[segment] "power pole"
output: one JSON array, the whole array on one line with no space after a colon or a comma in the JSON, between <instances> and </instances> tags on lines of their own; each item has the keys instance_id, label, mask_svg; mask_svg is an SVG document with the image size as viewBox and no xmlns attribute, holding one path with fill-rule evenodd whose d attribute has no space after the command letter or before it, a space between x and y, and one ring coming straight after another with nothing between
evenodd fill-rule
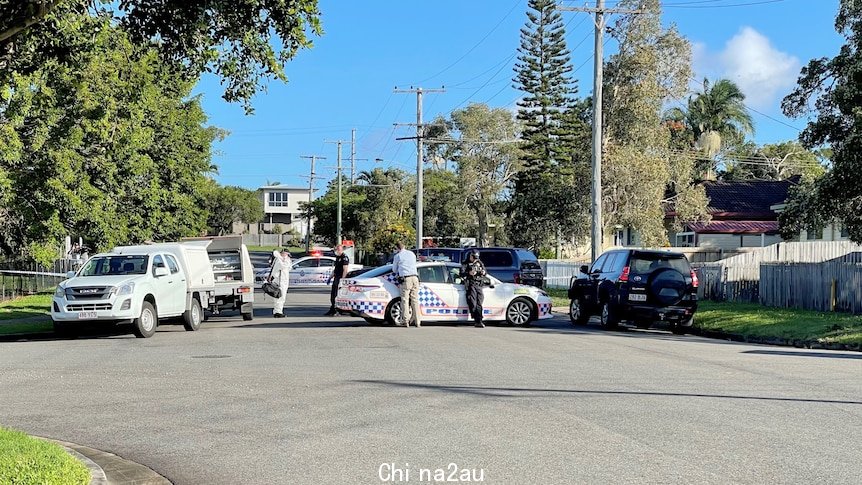
<instances>
[{"instance_id":1,"label":"power pole","mask_svg":"<svg viewBox=\"0 0 862 485\"><path fill-rule=\"evenodd\" d=\"M342 144L349 143L343 140L337 140L335 141L325 141L325 143L333 143L337 145L337 209L336 232L336 246L342 244L342 184L343 186L342 177Z\"/></svg>"},{"instance_id":2,"label":"power pole","mask_svg":"<svg viewBox=\"0 0 862 485\"><path fill-rule=\"evenodd\" d=\"M315 163L317 159L324 160L327 158L315 155L310 155L308 156L301 156L300 158L311 160L311 164L309 180L309 206L307 218L306 250L306 254L310 252L310 245L312 232L311 217L311 207L310 205L313 200L313 194L314 190L313 185L316 178L315 173Z\"/></svg>"},{"instance_id":3,"label":"power pole","mask_svg":"<svg viewBox=\"0 0 862 485\"><path fill-rule=\"evenodd\" d=\"M356 152L355 148L356 142L356 130L354 127L351 131L351 159L350 157L351 163L351 184L356 184L356 167L355 163L356 159L355 158Z\"/></svg>"},{"instance_id":4,"label":"power pole","mask_svg":"<svg viewBox=\"0 0 862 485\"><path fill-rule=\"evenodd\" d=\"M591 249L592 260L595 261L601 253L603 244L602 189L601 179L602 167L602 100L603 78L603 36L605 25L604 13L616 13L637 14L643 12L639 10L629 10L609 8L604 8L604 0L596 0L596 8L558 6L558 10L595 13L594 82L593 98L592 161L592 183L591 196L592 200Z\"/></svg>"},{"instance_id":5,"label":"power pole","mask_svg":"<svg viewBox=\"0 0 862 485\"><path fill-rule=\"evenodd\" d=\"M423 93L441 93L446 91L443 89L424 89L420 87L414 88L408 89L394 89L394 93L415 93L417 97L417 116L416 129L417 157L417 184L416 207L416 220L415 224L416 234L416 248L421 250L423 238L423 192L424 188L423 157L423 147L424 127L422 119L422 106Z\"/></svg>"}]
</instances>

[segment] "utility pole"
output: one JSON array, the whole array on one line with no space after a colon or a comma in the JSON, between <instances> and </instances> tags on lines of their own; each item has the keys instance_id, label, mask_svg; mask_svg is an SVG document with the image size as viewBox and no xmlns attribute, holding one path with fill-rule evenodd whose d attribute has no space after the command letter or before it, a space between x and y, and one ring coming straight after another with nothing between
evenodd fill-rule
<instances>
[{"instance_id":1,"label":"utility pole","mask_svg":"<svg viewBox=\"0 0 862 485\"><path fill-rule=\"evenodd\" d=\"M421 250L423 238L423 193L424 187L423 158L423 147L424 127L422 119L422 101L424 93L441 93L446 91L443 89L424 89L420 87L400 90L396 88L394 93L415 93L417 97L417 112L416 133L415 137L417 146L417 183L416 206L416 220L415 224L416 234L416 248ZM398 138L398 140L406 139L408 138Z\"/></svg>"},{"instance_id":2,"label":"utility pole","mask_svg":"<svg viewBox=\"0 0 862 485\"><path fill-rule=\"evenodd\" d=\"M310 205L313 200L313 194L314 190L313 185L316 178L315 173L315 163L317 159L324 160L327 158L315 155L310 155L308 156L301 156L300 158L311 160L311 164L309 180L309 206L307 218L306 250L306 254L310 252L310 247L312 231L311 218L311 207Z\"/></svg>"},{"instance_id":3,"label":"utility pole","mask_svg":"<svg viewBox=\"0 0 862 485\"><path fill-rule=\"evenodd\" d=\"M601 253L603 244L602 189L601 179L602 167L602 99L603 77L603 36L605 25L604 13L614 13L637 14L643 12L639 10L629 10L609 8L604 8L604 0L596 0L596 8L558 6L558 10L595 13L594 82L593 96L592 163L592 183L591 196L592 200L591 249L592 260L595 261Z\"/></svg>"},{"instance_id":4,"label":"utility pole","mask_svg":"<svg viewBox=\"0 0 862 485\"><path fill-rule=\"evenodd\" d=\"M335 141L325 141L325 143L333 143L337 145L337 209L336 232L336 245L340 245L342 242L342 187L343 183L342 178L342 144L349 143L343 140L337 140Z\"/></svg>"},{"instance_id":5,"label":"utility pole","mask_svg":"<svg viewBox=\"0 0 862 485\"><path fill-rule=\"evenodd\" d=\"M351 184L356 184L356 167L355 163L356 159L355 158L356 152L355 148L356 142L356 130L354 127L351 131L351 159L350 157L351 163Z\"/></svg>"}]
</instances>

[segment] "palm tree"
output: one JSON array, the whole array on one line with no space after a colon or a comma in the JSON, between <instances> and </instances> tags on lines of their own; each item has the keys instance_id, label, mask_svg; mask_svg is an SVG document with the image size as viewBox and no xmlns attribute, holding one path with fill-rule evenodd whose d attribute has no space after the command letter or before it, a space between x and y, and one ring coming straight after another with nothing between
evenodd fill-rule
<instances>
[{"instance_id":1,"label":"palm tree","mask_svg":"<svg viewBox=\"0 0 862 485\"><path fill-rule=\"evenodd\" d=\"M703 82L703 91L688 98L687 108L673 108L666 113L665 120L684 122L693 133L697 148L704 150L711 159L722 147L730 141L742 142L746 136L754 134L753 120L744 102L745 96L737 85L732 80L720 79L712 85L706 77Z\"/></svg>"},{"instance_id":2,"label":"palm tree","mask_svg":"<svg viewBox=\"0 0 862 485\"><path fill-rule=\"evenodd\" d=\"M744 101L745 95L733 81L726 79L719 79L712 85L706 77L703 82L703 90L689 97L686 107L669 109L664 116L665 120L684 124L693 136L695 148L706 155L695 162L704 173L705 178L710 179L714 178L715 158L722 148L730 144L741 144L748 135L754 135L753 120Z\"/></svg>"}]
</instances>

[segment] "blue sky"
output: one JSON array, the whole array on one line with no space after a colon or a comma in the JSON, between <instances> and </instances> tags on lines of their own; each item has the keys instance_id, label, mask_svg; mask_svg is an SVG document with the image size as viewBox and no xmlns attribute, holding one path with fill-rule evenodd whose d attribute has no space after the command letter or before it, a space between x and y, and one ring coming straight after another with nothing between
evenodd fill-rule
<instances>
[{"instance_id":1,"label":"blue sky","mask_svg":"<svg viewBox=\"0 0 862 485\"><path fill-rule=\"evenodd\" d=\"M357 157L372 160L357 162L357 170L391 165L415 171L415 143L393 139L410 134L410 128L393 128L394 122L415 122L415 94L393 94L393 88L446 86L446 93L425 95L425 120L472 102L486 102L492 106L512 107L519 93L511 87L513 57L525 19L526 0L436 0L432 2L379 0L320 0L324 32L312 49L301 52L287 67L288 83L275 82L254 99L255 115L246 116L240 106L223 102L218 79L206 76L197 87L212 124L231 131L230 137L215 146L220 183L255 188L271 181L307 187L309 164L301 155L321 154L329 159L318 163L318 189L335 175L336 147L323 141L350 138L350 128L357 128ZM758 143L795 139L806 121L785 119L779 109L781 98L793 88L801 66L811 58L834 55L843 43L833 26L838 0L665 0L664 23L674 23L692 43L696 76L725 77L736 80L746 93L756 125ZM567 39L581 95L589 95L592 87L592 23L585 13L565 12ZM606 45L606 55L615 51L613 40ZM348 144L342 150L346 162L350 151ZM581 6L584 2L564 2Z\"/></svg>"}]
</instances>

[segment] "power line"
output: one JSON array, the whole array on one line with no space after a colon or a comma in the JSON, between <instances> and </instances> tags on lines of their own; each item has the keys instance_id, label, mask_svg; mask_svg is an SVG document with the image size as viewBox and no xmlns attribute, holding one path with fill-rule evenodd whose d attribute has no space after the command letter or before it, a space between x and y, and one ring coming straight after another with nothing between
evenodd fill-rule
<instances>
[{"instance_id":1,"label":"power line","mask_svg":"<svg viewBox=\"0 0 862 485\"><path fill-rule=\"evenodd\" d=\"M749 2L732 4L710 5L696 5L683 3L662 5L663 8L676 8L699 9L724 8L739 7L778 3L785 1L786 0L761 0Z\"/></svg>"}]
</instances>

